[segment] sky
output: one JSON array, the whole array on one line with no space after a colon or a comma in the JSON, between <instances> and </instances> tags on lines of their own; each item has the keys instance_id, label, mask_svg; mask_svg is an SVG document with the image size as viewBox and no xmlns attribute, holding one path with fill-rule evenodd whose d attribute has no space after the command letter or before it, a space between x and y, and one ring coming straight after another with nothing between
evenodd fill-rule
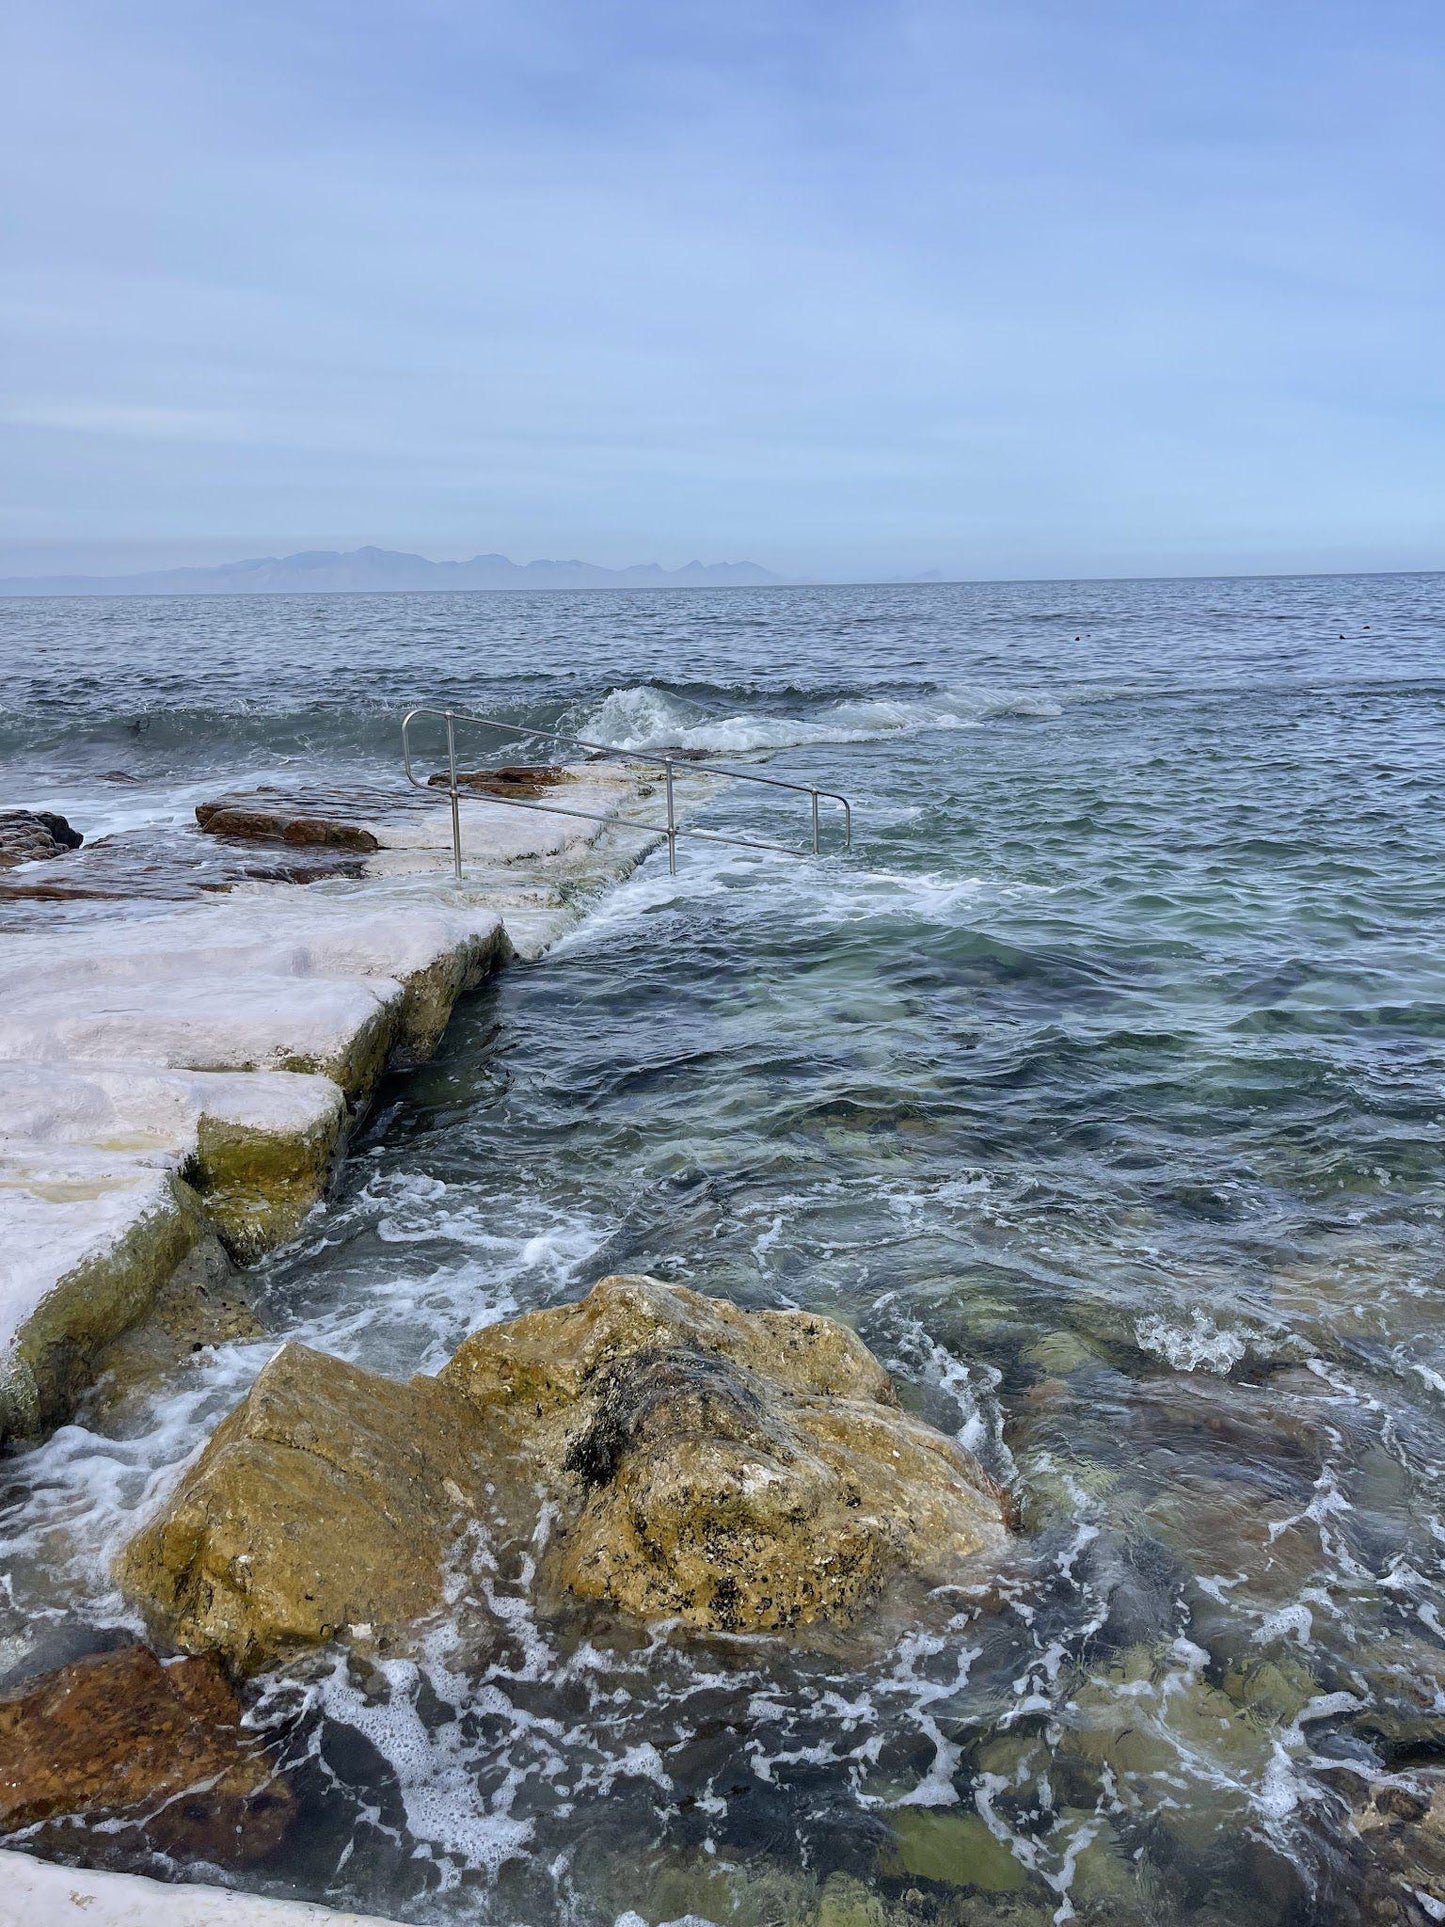
<instances>
[{"instance_id":1,"label":"sky","mask_svg":"<svg viewBox=\"0 0 1445 1927\"><path fill-rule=\"evenodd\" d=\"M0 56L0 574L137 569L370 542L446 557L489 551L610 563L742 560L818 578L1101 576L1445 567L1445 6L1427 0L405 0L7 0Z\"/></svg>"}]
</instances>

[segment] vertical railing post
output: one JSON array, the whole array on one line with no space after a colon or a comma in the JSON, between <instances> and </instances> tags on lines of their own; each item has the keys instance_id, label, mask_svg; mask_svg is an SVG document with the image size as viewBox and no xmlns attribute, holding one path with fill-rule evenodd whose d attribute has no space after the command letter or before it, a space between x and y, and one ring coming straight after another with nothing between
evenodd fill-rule
<instances>
[{"instance_id":1,"label":"vertical railing post","mask_svg":"<svg viewBox=\"0 0 1445 1927\"><path fill-rule=\"evenodd\" d=\"M666 792L669 869L671 875L676 875L676 848L677 832L675 812L673 763L669 760L665 762L665 784Z\"/></svg>"},{"instance_id":2,"label":"vertical railing post","mask_svg":"<svg viewBox=\"0 0 1445 1927\"><path fill-rule=\"evenodd\" d=\"M812 818L812 852L816 857L820 852L819 793L816 787L810 789Z\"/></svg>"},{"instance_id":3,"label":"vertical railing post","mask_svg":"<svg viewBox=\"0 0 1445 1927\"><path fill-rule=\"evenodd\" d=\"M461 845L459 811L459 797L456 762L454 714L448 710L446 714L449 790L452 825L454 881L459 885L462 880Z\"/></svg>"}]
</instances>

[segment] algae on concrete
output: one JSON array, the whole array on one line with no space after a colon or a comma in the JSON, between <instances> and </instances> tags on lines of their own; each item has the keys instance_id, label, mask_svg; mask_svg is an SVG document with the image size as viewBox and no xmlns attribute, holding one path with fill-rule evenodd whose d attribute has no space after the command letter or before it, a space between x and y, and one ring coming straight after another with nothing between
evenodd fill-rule
<instances>
[{"instance_id":1,"label":"algae on concrete","mask_svg":"<svg viewBox=\"0 0 1445 1927\"><path fill-rule=\"evenodd\" d=\"M196 1194L180 1178L172 1177L157 1187L152 1201L113 1245L79 1264L61 1278L18 1327L7 1350L0 1379L0 1439L38 1435L71 1412L77 1395L94 1377L95 1362L105 1346L147 1314L160 1289L190 1252L210 1235Z\"/></svg>"}]
</instances>

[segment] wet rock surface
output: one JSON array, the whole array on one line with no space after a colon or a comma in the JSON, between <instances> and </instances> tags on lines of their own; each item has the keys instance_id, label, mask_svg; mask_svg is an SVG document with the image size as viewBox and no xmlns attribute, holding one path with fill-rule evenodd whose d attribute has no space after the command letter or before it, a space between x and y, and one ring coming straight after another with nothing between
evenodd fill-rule
<instances>
[{"instance_id":1,"label":"wet rock surface","mask_svg":"<svg viewBox=\"0 0 1445 1927\"><path fill-rule=\"evenodd\" d=\"M146 828L103 837L81 849L66 863L17 875L0 874L0 928L50 929L63 905L82 915L90 904L103 916L114 903L163 905L188 903L247 884L308 884L327 878L359 878L362 858L356 850L316 847L267 848L236 839L208 838L197 829ZM7 867L0 856L0 873Z\"/></svg>"},{"instance_id":2,"label":"wet rock surface","mask_svg":"<svg viewBox=\"0 0 1445 1927\"><path fill-rule=\"evenodd\" d=\"M242 1708L215 1663L202 1657L163 1662L142 1645L131 1645L78 1660L0 1697L0 1832L54 1847L90 1831L109 1836L111 1847L127 1836L155 1851L225 1866L250 1866L275 1850L287 1832L296 1805L290 1788L241 1725Z\"/></svg>"},{"instance_id":3,"label":"wet rock surface","mask_svg":"<svg viewBox=\"0 0 1445 1927\"><path fill-rule=\"evenodd\" d=\"M370 852L380 847L374 832L342 818L336 811L346 806L343 799L318 798L309 809L303 799L259 791L251 795L208 802L196 806L196 818L200 829L210 835L299 846L335 847Z\"/></svg>"},{"instance_id":4,"label":"wet rock surface","mask_svg":"<svg viewBox=\"0 0 1445 1927\"><path fill-rule=\"evenodd\" d=\"M241 1668L360 1627L394 1628L434 1609L442 1601L445 1560L458 1529L484 1495L485 1475L472 1414L456 1395L427 1377L401 1384L296 1344L287 1344L261 1373L246 1400L224 1421L161 1515L136 1536L123 1553L116 1576L165 1636L187 1651L216 1651Z\"/></svg>"},{"instance_id":5,"label":"wet rock surface","mask_svg":"<svg viewBox=\"0 0 1445 1927\"><path fill-rule=\"evenodd\" d=\"M1424 1927L1445 1918L1445 1777L1436 1771L1376 1785L1367 1801L1354 1812L1354 1823L1360 1844L1359 1884L1363 1918L1372 1922L1401 1923L1401 1927Z\"/></svg>"},{"instance_id":6,"label":"wet rock surface","mask_svg":"<svg viewBox=\"0 0 1445 1927\"><path fill-rule=\"evenodd\" d=\"M543 796L547 791L570 780L566 768L552 765L508 765L492 769L458 771L456 780L459 787L475 793L525 800ZM429 787L445 790L450 787L450 777L445 771L433 773L428 779Z\"/></svg>"},{"instance_id":7,"label":"wet rock surface","mask_svg":"<svg viewBox=\"0 0 1445 1927\"><path fill-rule=\"evenodd\" d=\"M266 1328L254 1308L243 1279L216 1241L201 1241L159 1292L146 1319L122 1332L94 1361L95 1382L79 1402L88 1422L113 1421L133 1406L140 1407L167 1375L223 1345L246 1342L263 1336Z\"/></svg>"},{"instance_id":8,"label":"wet rock surface","mask_svg":"<svg viewBox=\"0 0 1445 1927\"><path fill-rule=\"evenodd\" d=\"M439 1375L400 1384L292 1344L274 1359L160 1512L125 1548L116 1576L164 1636L190 1651L216 1650L240 1666L356 1628L378 1637L450 1600L455 1611L486 1619L485 1590L466 1570L467 1537L479 1527L500 1557L540 1544L537 1589L544 1606L585 1599L635 1620L675 1619L705 1632L788 1631L849 1624L894 1586L958 1577L1005 1550L1000 1495L966 1450L900 1411L888 1376L852 1333L824 1318L792 1312L750 1313L646 1277L604 1279L581 1304L533 1314L474 1334Z\"/></svg>"},{"instance_id":9,"label":"wet rock surface","mask_svg":"<svg viewBox=\"0 0 1445 1927\"><path fill-rule=\"evenodd\" d=\"M22 864L55 858L79 848L84 840L82 834L74 829L65 817L52 812L23 810L0 810L0 869L12 868Z\"/></svg>"}]
</instances>

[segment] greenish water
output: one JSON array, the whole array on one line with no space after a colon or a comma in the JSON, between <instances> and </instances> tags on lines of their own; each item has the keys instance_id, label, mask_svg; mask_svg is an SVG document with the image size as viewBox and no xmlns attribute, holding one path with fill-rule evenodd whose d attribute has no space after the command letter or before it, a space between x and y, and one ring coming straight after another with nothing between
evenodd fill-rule
<instances>
[{"instance_id":1,"label":"greenish water","mask_svg":"<svg viewBox=\"0 0 1445 1927\"><path fill-rule=\"evenodd\" d=\"M1371 1879L1348 1815L1381 1779L1445 1765L1445 1629L1439 1620L1445 1454L1441 1130L1445 1112L1445 580L1420 577L643 595L0 604L33 676L0 724L14 797L117 823L172 821L221 777L391 769L395 708L436 693L630 744L756 750L856 799L855 850L812 867L696 846L674 880L654 858L539 966L509 970L458 1017L436 1062L388 1092L337 1201L258 1277L272 1327L395 1373L436 1366L477 1323L578 1295L607 1271L645 1269L750 1306L805 1305L854 1323L928 1418L962 1437L1018 1495L1026 1525L1001 1583L849 1666L752 1640L697 1647L539 1625L519 1592L504 1654L475 1662L440 1628L424 1657L365 1682L342 1662L264 1684L256 1713L294 1768L306 1824L249 1885L423 1921L803 1920L826 1886L835 1927L856 1879L901 1920L1348 1921ZM82 1423L6 1463L0 1656L18 1677L124 1623L104 1560L270 1353L271 1343L227 1349L181 1374L118 1439ZM170 669L183 635L205 639L206 705ZM766 833L756 802L730 791L709 820Z\"/></svg>"}]
</instances>

